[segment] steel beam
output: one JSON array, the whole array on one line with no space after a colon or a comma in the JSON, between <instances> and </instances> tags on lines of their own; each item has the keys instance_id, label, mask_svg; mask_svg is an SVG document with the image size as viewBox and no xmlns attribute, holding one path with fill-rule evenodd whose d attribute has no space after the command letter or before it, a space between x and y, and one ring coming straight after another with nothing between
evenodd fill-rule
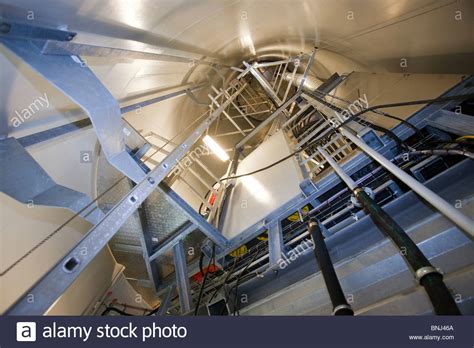
<instances>
[{"instance_id":1,"label":"steel beam","mask_svg":"<svg viewBox=\"0 0 474 348\"><path fill-rule=\"evenodd\" d=\"M275 92L272 87L263 75L255 68L244 61L243 63L250 72L259 83L266 93L273 101L279 107L282 103L282 101Z\"/></svg>"},{"instance_id":2,"label":"steel beam","mask_svg":"<svg viewBox=\"0 0 474 348\"><path fill-rule=\"evenodd\" d=\"M224 247L227 245L228 241L220 232L211 225L195 210L175 192L165 184L161 184L158 189L163 191L178 208L183 211L183 212L192 223L219 247Z\"/></svg>"},{"instance_id":3,"label":"steel beam","mask_svg":"<svg viewBox=\"0 0 474 348\"><path fill-rule=\"evenodd\" d=\"M141 108L166 100L181 96L186 95L188 91L192 91L200 89L207 86L207 83L203 83L193 86L188 84L178 90L177 91L158 96L158 97L147 100L122 107L120 110L122 114L134 111Z\"/></svg>"},{"instance_id":4,"label":"steel beam","mask_svg":"<svg viewBox=\"0 0 474 348\"><path fill-rule=\"evenodd\" d=\"M33 39L38 40L48 40L69 41L73 39L77 34L74 32L63 30L59 30L55 28L42 27L21 23L10 21L6 21L2 20L0 23L1 28L0 33L0 37L11 38Z\"/></svg>"},{"instance_id":5,"label":"steel beam","mask_svg":"<svg viewBox=\"0 0 474 348\"><path fill-rule=\"evenodd\" d=\"M302 90L305 82L306 80L312 64L313 64L314 59L316 51L316 48L314 48L308 60L308 62L303 74L303 77L298 88L298 91Z\"/></svg>"},{"instance_id":6,"label":"steel beam","mask_svg":"<svg viewBox=\"0 0 474 348\"><path fill-rule=\"evenodd\" d=\"M183 244L184 243L180 242L173 247L173 254L177 287L179 298L181 314L185 314L190 312L192 303L191 290L190 286L188 273L187 268L187 262Z\"/></svg>"},{"instance_id":7,"label":"steel beam","mask_svg":"<svg viewBox=\"0 0 474 348\"><path fill-rule=\"evenodd\" d=\"M339 129L342 134L356 145L368 155L380 164L430 204L449 219L462 230L469 234L471 238L474 237L474 221L470 218L466 216L453 206L435 193L399 168L365 143L344 126Z\"/></svg>"},{"instance_id":8,"label":"steel beam","mask_svg":"<svg viewBox=\"0 0 474 348\"><path fill-rule=\"evenodd\" d=\"M283 248L284 245L283 240L280 221L276 220L271 222L268 226L268 239L269 255L269 259L270 267L277 265L279 260L281 260L282 256Z\"/></svg>"},{"instance_id":9,"label":"steel beam","mask_svg":"<svg viewBox=\"0 0 474 348\"><path fill-rule=\"evenodd\" d=\"M52 128L17 139L22 146L26 147L52 139L87 127L92 125L90 118L87 118L76 121L60 126ZM204 87L208 84L203 83L195 86L190 85L186 85L186 87L174 92L169 93L161 96L136 103L120 108L122 115L125 113L131 112L140 108L144 107L166 100L184 95L186 95L186 90L196 90Z\"/></svg>"},{"instance_id":10,"label":"steel beam","mask_svg":"<svg viewBox=\"0 0 474 348\"><path fill-rule=\"evenodd\" d=\"M278 61L271 62L259 63L254 64L255 69L256 68L265 67L269 67L273 66L282 65L286 63L288 63L294 60L293 58L291 58L287 59Z\"/></svg>"},{"instance_id":11,"label":"steel beam","mask_svg":"<svg viewBox=\"0 0 474 348\"><path fill-rule=\"evenodd\" d=\"M256 134L262 129L266 126L282 113L286 108L300 96L301 92L297 92L290 98L279 107L267 118L262 122L247 135L241 140L237 143L235 147L238 148L242 148L243 145Z\"/></svg>"},{"instance_id":12,"label":"steel beam","mask_svg":"<svg viewBox=\"0 0 474 348\"><path fill-rule=\"evenodd\" d=\"M168 287L164 296L164 297L160 303L160 306L158 312L155 314L158 316L164 316L167 312L168 309L171 302L172 297L174 292L175 292L175 287L173 286L168 286Z\"/></svg>"},{"instance_id":13,"label":"steel beam","mask_svg":"<svg viewBox=\"0 0 474 348\"><path fill-rule=\"evenodd\" d=\"M309 108L313 106L309 104L302 106L299 111L292 116L288 119L285 122L281 127L282 129L285 128L298 117L304 112L309 109Z\"/></svg>"},{"instance_id":14,"label":"steel beam","mask_svg":"<svg viewBox=\"0 0 474 348\"><path fill-rule=\"evenodd\" d=\"M426 121L429 125L447 132L462 136L465 135L474 135L474 116L465 115L461 113L458 113L442 109L436 112L427 119Z\"/></svg>"},{"instance_id":15,"label":"steel beam","mask_svg":"<svg viewBox=\"0 0 474 348\"><path fill-rule=\"evenodd\" d=\"M192 232L198 228L190 222L188 222L174 234L174 236L169 239L161 245L159 245L157 249L153 252L151 254L149 258L150 261L153 261L163 254L168 251L181 241L188 235Z\"/></svg>"},{"instance_id":16,"label":"steel beam","mask_svg":"<svg viewBox=\"0 0 474 348\"><path fill-rule=\"evenodd\" d=\"M0 140L0 167L2 168L0 182L0 191L22 203L27 204L65 208L80 215L82 217L93 224L98 223L104 216L101 210L97 208L97 204L91 204L91 199L87 195L56 183L48 174L23 147L16 139L11 138Z\"/></svg>"},{"instance_id":17,"label":"steel beam","mask_svg":"<svg viewBox=\"0 0 474 348\"><path fill-rule=\"evenodd\" d=\"M72 42L56 41L48 40L42 45L41 50L42 54L46 55L73 56L85 56L104 57L108 58L113 57L131 59L152 60L172 62L210 65L212 66L219 63L216 59L212 59L212 61L196 58L196 56L188 52L180 51L176 54L170 54L156 53L109 47L92 45ZM158 48L162 51L166 51L166 48Z\"/></svg>"},{"instance_id":18,"label":"steel beam","mask_svg":"<svg viewBox=\"0 0 474 348\"><path fill-rule=\"evenodd\" d=\"M142 248L142 253L143 257L146 267L149 278L152 284L153 290L158 291L160 285L159 272L157 265L154 261L149 258L153 250L153 244L152 237L147 221L146 215L142 206L137 209L138 213L139 221L141 227L142 233L139 233L139 237Z\"/></svg>"},{"instance_id":19,"label":"steel beam","mask_svg":"<svg viewBox=\"0 0 474 348\"><path fill-rule=\"evenodd\" d=\"M187 153L189 148L195 143L214 120L219 116L223 109L229 105L231 101L226 101L223 105L206 118L198 127L157 166L147 175L146 179L140 182L112 208L109 212L98 224L93 227L79 243L28 291L13 304L5 313L12 315L40 315L46 312L72 283L110 240L141 203L157 188L159 183L172 171L176 163ZM208 233L215 243L219 245L226 245L228 240L215 230L211 230L209 224L201 217L193 210L194 216L187 204L185 208L192 216L198 226L204 233ZM244 83L232 97L235 98L246 87ZM29 303L30 295L39 300Z\"/></svg>"},{"instance_id":20,"label":"steel beam","mask_svg":"<svg viewBox=\"0 0 474 348\"><path fill-rule=\"evenodd\" d=\"M76 61L69 56L48 56L42 55L38 48L39 40L8 39L0 38L1 42L16 55L24 61L83 109L91 120L107 160L116 168L135 182L142 180L145 176L143 171L126 150L123 130L124 126L118 102L115 99L89 68L76 56Z\"/></svg>"}]
</instances>

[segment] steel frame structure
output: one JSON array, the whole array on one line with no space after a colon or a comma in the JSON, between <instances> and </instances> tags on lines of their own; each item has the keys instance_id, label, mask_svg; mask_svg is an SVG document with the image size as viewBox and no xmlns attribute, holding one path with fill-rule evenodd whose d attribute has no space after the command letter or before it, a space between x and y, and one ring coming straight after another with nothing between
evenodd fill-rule
<instances>
[{"instance_id":1,"label":"steel frame structure","mask_svg":"<svg viewBox=\"0 0 474 348\"><path fill-rule=\"evenodd\" d=\"M292 213L311 203L316 211L326 207L329 201L318 201L319 197L330 190L340 179L334 172L315 183L308 179L301 184L304 193L278 208L231 240L226 239L220 232L193 209L180 197L161 183L171 172L176 164L215 122L217 126L223 114L243 137L235 146L236 155L227 173L235 173L240 153L251 138L270 126L270 134L279 128L289 133L295 121L307 111L311 112L307 118L316 113L324 114L325 110L313 95L304 91L303 86L316 51L312 50L303 74L303 79L292 96L288 96L302 57L290 58L280 61L249 64L243 61L244 69L235 68L240 74L230 86L219 89L214 88L215 96L209 95L211 101L209 114L185 139L181 144L174 144L174 149L170 151L163 150L165 157L148 173L131 172L118 165L137 184L112 209L109 213L90 230L81 241L8 310L7 314L24 315L45 313L71 284L147 197L156 189L163 190L187 216L189 222L156 250L149 249L144 240L144 257L148 266L167 250L173 250L176 279L164 279L160 285L153 277L154 270L149 266L149 272L157 290L166 295L161 313L166 313L174 287L178 290L181 313L185 314L191 310L192 302L189 273L197 269L196 262L188 265L182 244L183 238L197 228L216 245L216 259L220 259L266 230L269 231L268 251L269 267L274 267L284 252L284 241L280 222ZM91 99L87 93L78 97L75 90L65 85L66 74L61 78L53 73L48 65L65 61L64 57L83 55L107 56L111 54L139 59L159 59L180 62L197 62L192 58L155 54L71 43L75 33L43 28L26 28L16 23L11 23L9 32L1 34L0 41L26 61L80 104L86 110L93 110L103 104L103 100ZM390 169L380 157L393 158L394 142L385 136L381 137L383 145L378 151L370 150L346 129L341 130L342 136L325 144L320 149L339 162L351 151L344 145L342 151L339 141L347 143L346 138L363 150L342 164L340 175L350 175L372 161L371 156ZM252 102L270 105L269 101L274 104L276 109L268 108L263 112L272 113L257 127L248 118L248 108L257 113ZM296 149L304 147L313 137L321 137L329 123L322 117L322 123L303 136L295 139ZM427 115L445 108L453 102L446 105L429 105L411 117L410 121L417 126L428 124ZM324 160L317 152L308 154L301 162L302 167L307 168L307 175L317 173ZM63 66L77 71L78 77L86 77L85 82L97 85L98 81L90 70L75 62ZM252 99L255 93L247 79L248 74L254 78L266 95ZM392 130L401 138L406 140L414 131L401 124ZM463 222L458 225L472 236L472 222L458 216L454 220ZM454 94L461 90L474 90L469 84L469 78L446 94ZM294 65L288 82L283 94L281 89L290 64ZM237 116L249 123L250 129L243 129L234 121ZM272 78L269 82L259 69L274 69ZM115 142L109 154L116 155L120 152L120 142ZM247 102L243 109L234 102L239 95ZM112 140L122 130L118 125L109 135ZM34 56L25 53L25 49L33 48L40 49ZM197 63L217 66L214 62L200 59ZM110 138L102 138L101 144L105 149ZM117 102L112 99L113 110L120 112ZM94 124L100 138L103 126ZM204 165L198 163L211 177L216 178ZM436 196L425 197L431 202L440 200ZM237 115L229 114L230 107L238 111ZM104 88L103 93L108 99L113 98ZM33 304L27 300L32 294L36 300ZM90 118L95 122L93 113L89 113ZM253 100L248 100L244 93ZM132 167L139 166L135 162Z\"/></svg>"}]
</instances>

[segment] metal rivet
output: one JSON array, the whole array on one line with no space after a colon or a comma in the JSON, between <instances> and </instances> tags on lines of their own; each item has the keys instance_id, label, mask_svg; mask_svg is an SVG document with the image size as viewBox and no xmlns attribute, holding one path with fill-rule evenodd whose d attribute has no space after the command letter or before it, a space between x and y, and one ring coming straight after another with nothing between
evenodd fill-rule
<instances>
[{"instance_id":1,"label":"metal rivet","mask_svg":"<svg viewBox=\"0 0 474 348\"><path fill-rule=\"evenodd\" d=\"M7 23L1 23L0 26L0 32L4 34L5 34L9 33L11 29L11 25Z\"/></svg>"}]
</instances>

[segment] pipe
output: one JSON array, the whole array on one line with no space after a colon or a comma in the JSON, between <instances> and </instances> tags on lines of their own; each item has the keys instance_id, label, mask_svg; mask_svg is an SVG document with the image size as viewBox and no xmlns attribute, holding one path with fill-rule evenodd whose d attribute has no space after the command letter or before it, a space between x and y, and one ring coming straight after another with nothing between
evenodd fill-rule
<instances>
[{"instance_id":1,"label":"pipe","mask_svg":"<svg viewBox=\"0 0 474 348\"><path fill-rule=\"evenodd\" d=\"M414 272L417 280L425 289L433 305L436 314L441 315L459 315L461 314L448 289L444 283L442 273L435 268L433 266L413 241L399 225L361 188L358 188L353 192L363 208L371 217L375 224L383 232L391 238L401 251L401 255L405 258L411 268Z\"/></svg>"},{"instance_id":2,"label":"pipe","mask_svg":"<svg viewBox=\"0 0 474 348\"><path fill-rule=\"evenodd\" d=\"M334 170L341 179L352 191L357 188L357 185L351 177L344 172L344 171L333 159L321 146L318 146L317 149L321 154Z\"/></svg>"},{"instance_id":3,"label":"pipe","mask_svg":"<svg viewBox=\"0 0 474 348\"><path fill-rule=\"evenodd\" d=\"M417 280L425 289L431 301L437 315L459 315L461 314L448 289L444 283L442 273L431 265L429 261L421 251L416 244L398 224L367 194L363 188L359 187L327 153L319 146L318 150L344 182L350 187L358 201L367 215L369 215L377 227L395 243L400 250L400 253L404 258L414 273Z\"/></svg>"},{"instance_id":4,"label":"pipe","mask_svg":"<svg viewBox=\"0 0 474 348\"><path fill-rule=\"evenodd\" d=\"M435 193L399 168L379 153L370 147L356 136L344 126L338 129L342 134L356 145L370 157L380 164L435 208L449 219L462 230L469 234L471 238L474 236L474 221L470 218L461 213L461 212Z\"/></svg>"},{"instance_id":5,"label":"pipe","mask_svg":"<svg viewBox=\"0 0 474 348\"><path fill-rule=\"evenodd\" d=\"M313 240L315 257L320 268L333 306L333 315L353 315L354 313L351 307L348 303L345 296L338 279L328 251L318 222L314 218L310 219L308 224L309 232Z\"/></svg>"},{"instance_id":6,"label":"pipe","mask_svg":"<svg viewBox=\"0 0 474 348\"><path fill-rule=\"evenodd\" d=\"M442 156L446 156L455 155L464 156L471 159L474 159L474 153L465 150L453 149L427 149L425 150L419 150L407 152L400 155L399 154L400 157L414 155L427 155Z\"/></svg>"},{"instance_id":7,"label":"pipe","mask_svg":"<svg viewBox=\"0 0 474 348\"><path fill-rule=\"evenodd\" d=\"M303 83L303 86L302 84L304 90L315 91L319 86L323 84L323 82L317 78L311 75L306 76L306 79L304 75L305 74L295 74L294 78L292 80L292 73L284 73L286 74L282 78L286 81L290 81L296 87L300 87L301 83Z\"/></svg>"}]
</instances>

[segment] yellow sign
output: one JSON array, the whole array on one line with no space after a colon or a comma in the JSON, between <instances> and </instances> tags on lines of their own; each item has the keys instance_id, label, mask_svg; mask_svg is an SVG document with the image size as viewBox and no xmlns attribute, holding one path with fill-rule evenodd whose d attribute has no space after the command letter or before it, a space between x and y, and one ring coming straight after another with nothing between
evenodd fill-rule
<instances>
[{"instance_id":1,"label":"yellow sign","mask_svg":"<svg viewBox=\"0 0 474 348\"><path fill-rule=\"evenodd\" d=\"M300 216L298 211L296 211L296 212L289 216L288 219L289 220L293 222L299 221L300 220ZM304 213L308 213L309 211L309 206L307 205L300 210Z\"/></svg>"},{"instance_id":2,"label":"yellow sign","mask_svg":"<svg viewBox=\"0 0 474 348\"><path fill-rule=\"evenodd\" d=\"M237 249L236 249L229 254L230 256L236 258L234 257L239 257L245 255L248 251L247 247L246 245L242 245L242 246Z\"/></svg>"}]
</instances>

